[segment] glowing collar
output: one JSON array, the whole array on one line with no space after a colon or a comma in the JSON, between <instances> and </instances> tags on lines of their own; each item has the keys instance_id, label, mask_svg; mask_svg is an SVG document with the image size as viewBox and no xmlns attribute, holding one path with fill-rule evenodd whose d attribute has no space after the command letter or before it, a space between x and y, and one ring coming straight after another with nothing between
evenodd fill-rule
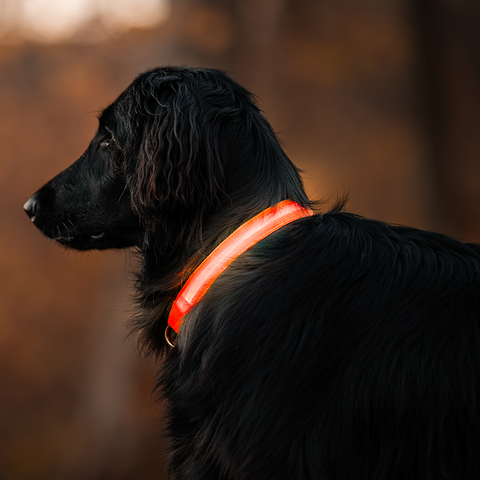
<instances>
[{"instance_id":1,"label":"glowing collar","mask_svg":"<svg viewBox=\"0 0 480 480\"><path fill-rule=\"evenodd\" d=\"M313 215L313 212L290 200L285 200L265 210L242 225L221 243L200 265L189 278L176 298L169 315L168 323L173 330L178 333L183 317L204 295L216 279L234 260L248 249L272 233L291 222L300 218Z\"/></svg>"}]
</instances>

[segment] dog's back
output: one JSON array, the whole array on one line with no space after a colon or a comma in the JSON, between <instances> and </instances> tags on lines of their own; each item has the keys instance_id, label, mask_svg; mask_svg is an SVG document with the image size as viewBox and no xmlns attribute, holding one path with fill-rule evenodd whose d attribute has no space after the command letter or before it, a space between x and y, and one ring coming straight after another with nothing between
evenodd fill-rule
<instances>
[{"instance_id":1,"label":"dog's back","mask_svg":"<svg viewBox=\"0 0 480 480\"><path fill-rule=\"evenodd\" d=\"M445 236L403 227L395 227L342 212L334 212L298 221L275 234L238 259L214 285L183 327L177 350L167 361L161 381L168 404L172 437L183 437L174 451L172 466L177 478L229 478L320 479L480 479L480 331L480 257L473 247Z\"/></svg>"}]
</instances>

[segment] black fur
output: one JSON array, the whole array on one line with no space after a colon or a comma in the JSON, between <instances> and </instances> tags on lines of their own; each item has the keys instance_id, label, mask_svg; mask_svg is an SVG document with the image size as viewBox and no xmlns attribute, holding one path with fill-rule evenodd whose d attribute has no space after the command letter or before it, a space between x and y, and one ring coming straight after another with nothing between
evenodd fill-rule
<instances>
[{"instance_id":1,"label":"black fur","mask_svg":"<svg viewBox=\"0 0 480 480\"><path fill-rule=\"evenodd\" d=\"M141 74L114 103L102 112L98 131L83 157L36 193L24 206L35 224L49 237L75 249L139 247L143 259L138 281L139 313L133 323L145 352L165 356L158 383L166 403L171 450L170 472L173 479L431 480L480 478L480 248L438 234L372 221L337 209L289 224L239 257L217 280L201 302L186 317L174 349L167 348L163 336L171 303L189 274L213 248L244 221L287 197L309 207L297 169L288 159L250 93L219 71L166 67Z\"/></svg>"}]
</instances>

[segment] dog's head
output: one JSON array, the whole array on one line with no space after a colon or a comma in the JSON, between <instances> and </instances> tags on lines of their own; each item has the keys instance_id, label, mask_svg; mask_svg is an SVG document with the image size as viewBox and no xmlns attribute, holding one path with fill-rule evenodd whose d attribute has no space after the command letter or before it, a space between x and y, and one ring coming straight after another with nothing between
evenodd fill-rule
<instances>
[{"instance_id":1,"label":"dog's head","mask_svg":"<svg viewBox=\"0 0 480 480\"><path fill-rule=\"evenodd\" d=\"M254 180L260 184L265 165L246 163L245 158L259 158L260 137L275 136L261 114L249 92L221 72L215 70L166 67L144 72L100 115L98 130L86 151L74 164L59 174L30 198L24 207L32 222L47 236L68 247L84 250L89 249L120 248L144 244L146 232L154 230L170 244L178 242L194 234L207 216L219 208L222 203L231 202L235 192Z\"/></svg>"}]
</instances>

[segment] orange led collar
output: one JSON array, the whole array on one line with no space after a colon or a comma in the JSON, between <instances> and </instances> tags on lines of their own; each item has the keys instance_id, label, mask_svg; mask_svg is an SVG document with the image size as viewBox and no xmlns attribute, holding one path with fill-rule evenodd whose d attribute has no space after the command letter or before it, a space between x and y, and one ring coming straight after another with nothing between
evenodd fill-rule
<instances>
[{"instance_id":1,"label":"orange led collar","mask_svg":"<svg viewBox=\"0 0 480 480\"><path fill-rule=\"evenodd\" d=\"M168 323L173 330L178 333L183 318L204 295L219 275L239 256L258 242L282 227L295 220L304 217L313 215L312 211L290 200L285 200L272 207L268 208L248 221L236 230L219 245L200 265L189 278L176 298L170 311Z\"/></svg>"}]
</instances>

